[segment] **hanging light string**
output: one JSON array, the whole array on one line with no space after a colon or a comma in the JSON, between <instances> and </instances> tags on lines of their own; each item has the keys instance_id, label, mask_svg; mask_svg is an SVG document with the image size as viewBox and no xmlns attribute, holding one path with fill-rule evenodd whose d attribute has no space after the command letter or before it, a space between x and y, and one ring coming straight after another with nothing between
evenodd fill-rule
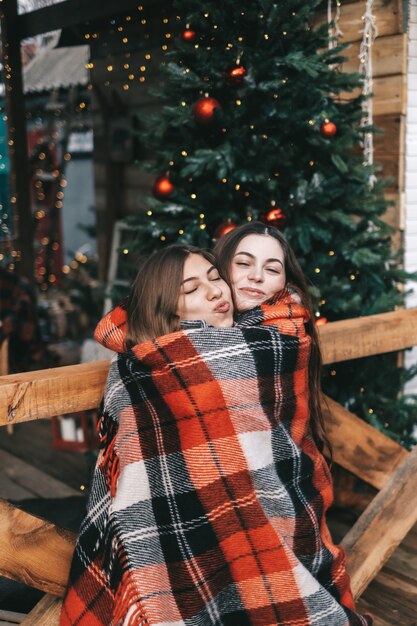
<instances>
[{"instance_id":1,"label":"hanging light string","mask_svg":"<svg viewBox=\"0 0 417 626\"><path fill-rule=\"evenodd\" d=\"M365 11L362 17L364 27L362 31L363 35L359 53L360 67L360 72L364 79L362 92L365 97L362 107L362 121L361 125L365 127L373 125L373 101L371 97L373 86L372 46L377 35L377 30L375 18L372 12L373 8L373 0L366 0L366 4ZM366 132L363 141L364 165L372 165L374 156L373 136L373 132ZM376 180L375 174L371 174L369 184L372 187Z\"/></svg>"},{"instance_id":2,"label":"hanging light string","mask_svg":"<svg viewBox=\"0 0 417 626\"><path fill-rule=\"evenodd\" d=\"M332 49L338 45L338 41L341 35L343 34L340 28L341 2L340 0L336 0L336 6L335 15L333 19L333 6L332 8L333 0L328 0L327 16L328 26L328 45L329 49Z\"/></svg>"}]
</instances>

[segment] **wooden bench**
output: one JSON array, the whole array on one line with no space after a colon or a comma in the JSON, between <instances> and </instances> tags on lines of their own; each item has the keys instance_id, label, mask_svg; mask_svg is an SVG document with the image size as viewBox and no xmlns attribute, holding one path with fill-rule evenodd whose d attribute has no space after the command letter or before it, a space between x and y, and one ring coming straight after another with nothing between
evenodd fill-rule
<instances>
[{"instance_id":1,"label":"wooden bench","mask_svg":"<svg viewBox=\"0 0 417 626\"><path fill-rule=\"evenodd\" d=\"M417 445L411 453L331 399L323 397L323 404L336 462L380 491L342 541L348 551L348 565L354 597L358 598L417 520L417 491L415 487L415 478L417 471ZM44 591L46 595L21 623L27 626L33 625L54 626L58 625L60 608L67 581L75 539L75 534L24 512L0 499L0 574ZM57 415L96 408L100 402L109 366L108 360L91 363L0 377L0 427L32 420L47 419ZM403 349L417 345L417 308L326 324L319 328L324 363L329 364Z\"/></svg>"}]
</instances>

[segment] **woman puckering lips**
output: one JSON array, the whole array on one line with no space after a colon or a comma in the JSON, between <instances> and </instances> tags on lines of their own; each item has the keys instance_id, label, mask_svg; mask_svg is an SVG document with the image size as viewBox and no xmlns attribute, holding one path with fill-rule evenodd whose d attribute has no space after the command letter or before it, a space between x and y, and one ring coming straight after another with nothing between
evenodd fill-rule
<instances>
[{"instance_id":1,"label":"woman puckering lips","mask_svg":"<svg viewBox=\"0 0 417 626\"><path fill-rule=\"evenodd\" d=\"M182 282L177 311L180 320L200 320L204 318L209 325L216 327L229 327L233 325L233 306L230 288L220 275L216 267L201 255L191 253L186 259L184 265L184 278Z\"/></svg>"}]
</instances>

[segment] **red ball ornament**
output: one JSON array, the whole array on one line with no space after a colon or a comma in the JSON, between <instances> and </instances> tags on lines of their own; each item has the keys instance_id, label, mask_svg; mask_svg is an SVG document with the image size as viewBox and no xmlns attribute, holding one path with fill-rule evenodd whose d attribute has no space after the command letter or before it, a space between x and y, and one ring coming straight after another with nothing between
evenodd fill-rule
<instances>
[{"instance_id":1,"label":"red ball ornament","mask_svg":"<svg viewBox=\"0 0 417 626\"><path fill-rule=\"evenodd\" d=\"M226 83L232 86L238 86L242 85L246 75L246 68L242 65L236 65L227 70L225 74L225 79Z\"/></svg>"},{"instance_id":2,"label":"red ball ornament","mask_svg":"<svg viewBox=\"0 0 417 626\"><path fill-rule=\"evenodd\" d=\"M214 115L214 111L221 108L219 102L215 98L209 97L202 97L193 104L192 111L195 121L199 124L204 125L208 125L213 121Z\"/></svg>"},{"instance_id":3,"label":"red ball ornament","mask_svg":"<svg viewBox=\"0 0 417 626\"><path fill-rule=\"evenodd\" d=\"M225 235L229 232L235 229L238 226L229 218L227 221L219 225L214 232L214 239L218 239Z\"/></svg>"},{"instance_id":4,"label":"red ball ornament","mask_svg":"<svg viewBox=\"0 0 417 626\"><path fill-rule=\"evenodd\" d=\"M315 326L320 326L326 324L328 321L327 317L321 316L317 318L315 322Z\"/></svg>"},{"instance_id":5,"label":"red ball ornament","mask_svg":"<svg viewBox=\"0 0 417 626\"><path fill-rule=\"evenodd\" d=\"M323 136L327 137L331 137L335 135L337 131L337 127L336 124L330 121L326 121L322 124L321 128L321 132Z\"/></svg>"},{"instance_id":6,"label":"red ball ornament","mask_svg":"<svg viewBox=\"0 0 417 626\"><path fill-rule=\"evenodd\" d=\"M275 226L279 228L283 226L286 220L286 216L283 210L284 209L278 208L271 209L266 215L266 222Z\"/></svg>"},{"instance_id":7,"label":"red ball ornament","mask_svg":"<svg viewBox=\"0 0 417 626\"><path fill-rule=\"evenodd\" d=\"M196 38L196 31L195 31L190 28L185 28L181 34L181 37L184 42L189 43L193 42Z\"/></svg>"},{"instance_id":8,"label":"red ball ornament","mask_svg":"<svg viewBox=\"0 0 417 626\"><path fill-rule=\"evenodd\" d=\"M153 182L152 190L154 197L160 200L164 200L170 196L174 190L174 186L167 175L161 175Z\"/></svg>"}]
</instances>

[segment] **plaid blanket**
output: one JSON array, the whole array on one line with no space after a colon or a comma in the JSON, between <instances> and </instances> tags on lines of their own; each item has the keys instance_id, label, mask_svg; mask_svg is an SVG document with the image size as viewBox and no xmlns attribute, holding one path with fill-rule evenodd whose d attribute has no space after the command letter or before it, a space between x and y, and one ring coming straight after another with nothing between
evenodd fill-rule
<instances>
[{"instance_id":1,"label":"plaid blanket","mask_svg":"<svg viewBox=\"0 0 417 626\"><path fill-rule=\"evenodd\" d=\"M111 364L103 405L100 433L102 442L85 519L81 527L61 616L61 626L143 626L273 626L336 626L372 624L370 618L356 614L345 567L345 552L332 542L324 517L333 496L328 466L309 435L308 387L307 380L310 340L304 331L303 308L285 297L277 304L246 313L233 328L214 329L201 322L188 322L183 330L144 343L118 355ZM123 349L125 317L121 308L106 318L96 333L106 345Z\"/></svg>"}]
</instances>

